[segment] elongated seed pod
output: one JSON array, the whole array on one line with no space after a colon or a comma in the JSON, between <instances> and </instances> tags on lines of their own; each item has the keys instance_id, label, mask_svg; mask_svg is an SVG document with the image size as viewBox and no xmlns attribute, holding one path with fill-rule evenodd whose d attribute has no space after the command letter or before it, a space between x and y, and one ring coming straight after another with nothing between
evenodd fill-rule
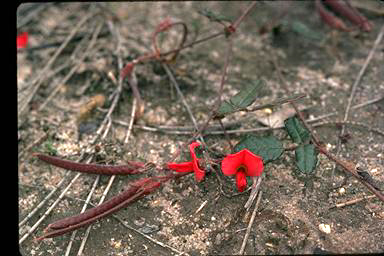
<instances>
[{"instance_id":1,"label":"elongated seed pod","mask_svg":"<svg viewBox=\"0 0 384 256\"><path fill-rule=\"evenodd\" d=\"M137 181L130 185L128 189L120 194L110 199L104 203L94 208L88 210L83 213L57 221L49 225L45 232L45 234L36 240L58 236L90 224L101 218L111 214L137 200L151 193L156 189L161 186L161 184L171 179L176 179L191 173L172 173L165 176L157 176L149 178L144 178Z\"/></svg>"},{"instance_id":2,"label":"elongated seed pod","mask_svg":"<svg viewBox=\"0 0 384 256\"><path fill-rule=\"evenodd\" d=\"M53 229L49 226L48 229L45 234L37 239L37 240L41 240L45 238L49 238L64 234L71 231L75 230L88 225L107 215L111 214L131 203L142 197L144 193L144 191L140 191L140 192L134 195L127 200L116 206L111 208L106 211L100 213L100 214L92 216L92 217L81 220L83 221L76 222L75 221L73 225L66 226L62 228L58 229ZM73 216L73 218L77 217L78 216ZM53 230L49 231L49 229Z\"/></svg>"},{"instance_id":3,"label":"elongated seed pod","mask_svg":"<svg viewBox=\"0 0 384 256\"><path fill-rule=\"evenodd\" d=\"M331 7L335 11L346 18L353 23L358 26L363 30L368 32L372 30L373 26L372 23L369 22L367 18L360 14L357 9L356 9L352 6L347 4L345 1L337 0L325 0L325 3Z\"/></svg>"},{"instance_id":4,"label":"elongated seed pod","mask_svg":"<svg viewBox=\"0 0 384 256\"><path fill-rule=\"evenodd\" d=\"M145 178L138 181L133 185L126 191L112 198L106 202L81 214L63 219L49 225L48 228L48 232L42 236L37 239L40 240L45 238L54 237L77 229L90 224L101 218L113 213L120 209L152 192L161 185L161 182L155 180L151 178ZM49 229L53 229L50 232Z\"/></svg>"},{"instance_id":5,"label":"elongated seed pod","mask_svg":"<svg viewBox=\"0 0 384 256\"><path fill-rule=\"evenodd\" d=\"M131 162L127 165L112 165L90 164L80 163L67 160L39 153L32 154L37 157L41 160L52 165L69 170L86 173L98 174L113 175L122 175L135 174L140 173L144 171L145 163L141 162Z\"/></svg>"},{"instance_id":6,"label":"elongated seed pod","mask_svg":"<svg viewBox=\"0 0 384 256\"><path fill-rule=\"evenodd\" d=\"M336 29L337 29L345 31L350 31L350 29L346 27L346 26L343 21L338 18L330 12L325 9L320 0L316 0L315 3L316 8L322 20L330 26Z\"/></svg>"},{"instance_id":7,"label":"elongated seed pod","mask_svg":"<svg viewBox=\"0 0 384 256\"><path fill-rule=\"evenodd\" d=\"M48 225L48 228L55 229L61 229L66 227L71 226L98 215L117 205L118 205L132 196L139 190L139 186L133 185L121 193L111 198L105 202L80 214L62 219Z\"/></svg>"}]
</instances>

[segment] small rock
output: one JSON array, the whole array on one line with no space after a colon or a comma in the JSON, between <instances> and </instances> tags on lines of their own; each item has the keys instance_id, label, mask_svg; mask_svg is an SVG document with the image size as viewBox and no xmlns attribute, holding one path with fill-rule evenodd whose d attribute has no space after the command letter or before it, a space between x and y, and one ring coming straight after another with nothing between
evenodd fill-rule
<instances>
[{"instance_id":1,"label":"small rock","mask_svg":"<svg viewBox=\"0 0 384 256\"><path fill-rule=\"evenodd\" d=\"M329 234L331 233L331 228L329 224L325 224L321 223L323 224L319 224L319 230L324 233Z\"/></svg>"},{"instance_id":2,"label":"small rock","mask_svg":"<svg viewBox=\"0 0 384 256\"><path fill-rule=\"evenodd\" d=\"M144 225L145 221L146 220L142 217L139 217L141 218L136 219L133 221L136 226L142 227Z\"/></svg>"},{"instance_id":3,"label":"small rock","mask_svg":"<svg viewBox=\"0 0 384 256\"><path fill-rule=\"evenodd\" d=\"M341 187L343 188L340 188L338 192L340 194L338 195L343 195L346 191L345 192L345 188Z\"/></svg>"},{"instance_id":4,"label":"small rock","mask_svg":"<svg viewBox=\"0 0 384 256\"><path fill-rule=\"evenodd\" d=\"M142 227L138 230L145 234L150 234L156 232L160 230L160 226L156 225L151 225L147 224Z\"/></svg>"},{"instance_id":5,"label":"small rock","mask_svg":"<svg viewBox=\"0 0 384 256\"><path fill-rule=\"evenodd\" d=\"M219 245L220 244L222 239L222 235L220 233L216 235L215 242L214 241L215 245Z\"/></svg>"}]
</instances>

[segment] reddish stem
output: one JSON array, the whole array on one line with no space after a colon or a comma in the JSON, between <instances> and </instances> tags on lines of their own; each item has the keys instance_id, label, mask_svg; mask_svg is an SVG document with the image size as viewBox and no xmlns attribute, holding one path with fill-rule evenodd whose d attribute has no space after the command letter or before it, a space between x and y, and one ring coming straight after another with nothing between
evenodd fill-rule
<instances>
[{"instance_id":1,"label":"reddish stem","mask_svg":"<svg viewBox=\"0 0 384 256\"><path fill-rule=\"evenodd\" d=\"M145 163L141 162L135 162L131 161L126 165L109 165L91 164L79 163L51 156L37 153L32 154L37 157L41 160L52 165L69 170L81 172L86 173L98 174L113 175L124 175L142 173L145 169Z\"/></svg>"},{"instance_id":2,"label":"reddish stem","mask_svg":"<svg viewBox=\"0 0 384 256\"><path fill-rule=\"evenodd\" d=\"M345 17L353 23L358 26L363 30L368 32L372 30L373 26L372 23L369 22L367 18L366 18L362 15L352 6L348 4L344 1L338 0L325 0L325 3L330 6L333 10L337 12L341 15Z\"/></svg>"},{"instance_id":3,"label":"reddish stem","mask_svg":"<svg viewBox=\"0 0 384 256\"><path fill-rule=\"evenodd\" d=\"M349 31L352 29L347 28L343 21L338 18L330 12L325 9L320 0L316 0L315 3L316 8L322 20L330 26L336 29L342 30L345 31Z\"/></svg>"},{"instance_id":4,"label":"reddish stem","mask_svg":"<svg viewBox=\"0 0 384 256\"><path fill-rule=\"evenodd\" d=\"M161 53L157 43L157 35L161 32L168 30L174 26L181 25L183 28L183 33L179 46L175 49L178 49L182 47L187 39L188 31L186 24L183 22L176 22L172 21L169 17L166 20L159 24L159 25L155 31L152 39L155 52L154 55L157 59L161 59ZM170 60L174 60L177 56L179 52L180 51L175 51L170 59Z\"/></svg>"}]
</instances>

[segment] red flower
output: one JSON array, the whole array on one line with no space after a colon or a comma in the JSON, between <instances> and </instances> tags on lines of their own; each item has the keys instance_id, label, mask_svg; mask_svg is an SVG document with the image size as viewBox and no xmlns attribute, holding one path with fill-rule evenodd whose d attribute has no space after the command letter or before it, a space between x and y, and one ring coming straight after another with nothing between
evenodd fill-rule
<instances>
[{"instance_id":1,"label":"red flower","mask_svg":"<svg viewBox=\"0 0 384 256\"><path fill-rule=\"evenodd\" d=\"M123 79L128 76L130 78L132 74L134 66L134 63L132 62L130 62L121 70L120 75L122 78Z\"/></svg>"},{"instance_id":2,"label":"red flower","mask_svg":"<svg viewBox=\"0 0 384 256\"><path fill-rule=\"evenodd\" d=\"M254 154L246 148L234 154L230 154L225 157L222 162L222 170L225 175L229 176L236 175L236 182L237 188L240 192L244 191L247 185L246 176L260 176L263 170L263 165L262 158Z\"/></svg>"},{"instance_id":3,"label":"red flower","mask_svg":"<svg viewBox=\"0 0 384 256\"><path fill-rule=\"evenodd\" d=\"M23 33L17 36L17 49L21 48L25 48L27 46L28 38L28 33L26 32Z\"/></svg>"},{"instance_id":4,"label":"red flower","mask_svg":"<svg viewBox=\"0 0 384 256\"><path fill-rule=\"evenodd\" d=\"M200 146L201 144L197 142L194 142L190 144L189 149L190 147L191 161L189 162L185 162L179 163L171 162L167 163L167 168L173 170L177 172L194 172L196 181L202 181L205 176L205 171L200 168L198 162L199 160L195 152L195 148Z\"/></svg>"}]
</instances>

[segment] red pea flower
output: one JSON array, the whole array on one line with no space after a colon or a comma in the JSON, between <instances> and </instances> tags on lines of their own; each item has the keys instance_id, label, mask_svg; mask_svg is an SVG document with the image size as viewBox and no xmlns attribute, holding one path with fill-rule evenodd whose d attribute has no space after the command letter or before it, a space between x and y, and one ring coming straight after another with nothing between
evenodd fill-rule
<instances>
[{"instance_id":1,"label":"red pea flower","mask_svg":"<svg viewBox=\"0 0 384 256\"><path fill-rule=\"evenodd\" d=\"M28 38L28 34L29 33L25 32L17 36L17 49L21 48L25 48L27 46Z\"/></svg>"},{"instance_id":2,"label":"red pea flower","mask_svg":"<svg viewBox=\"0 0 384 256\"><path fill-rule=\"evenodd\" d=\"M246 188L247 184L246 176L260 176L264 168L262 158L256 155L247 149L244 149L234 154L230 154L225 157L222 162L222 171L225 175L230 176L236 175L236 185L239 192L243 192Z\"/></svg>"},{"instance_id":3,"label":"red pea flower","mask_svg":"<svg viewBox=\"0 0 384 256\"><path fill-rule=\"evenodd\" d=\"M125 77L129 77L130 78L132 74L134 67L135 63L134 62L130 62L121 70L120 75L122 78L123 80Z\"/></svg>"},{"instance_id":4,"label":"red pea flower","mask_svg":"<svg viewBox=\"0 0 384 256\"><path fill-rule=\"evenodd\" d=\"M202 181L205 176L205 171L200 168L198 162L199 160L195 152L195 148L196 148L202 145L198 142L194 142L189 145L191 158L191 161L187 162L178 163L172 162L167 163L167 168L173 170L177 172L194 172L196 181Z\"/></svg>"}]
</instances>

